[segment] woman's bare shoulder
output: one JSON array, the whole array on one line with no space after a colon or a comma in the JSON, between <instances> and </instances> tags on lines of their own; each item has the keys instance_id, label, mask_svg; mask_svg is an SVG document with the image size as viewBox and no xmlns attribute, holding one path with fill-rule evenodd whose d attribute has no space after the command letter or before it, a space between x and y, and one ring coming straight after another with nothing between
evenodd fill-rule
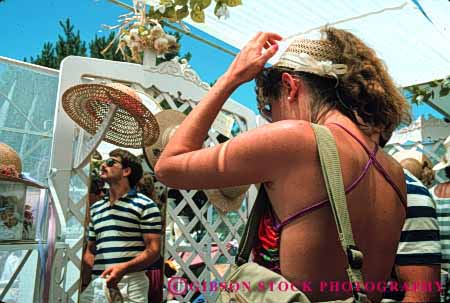
<instances>
[{"instance_id":1,"label":"woman's bare shoulder","mask_svg":"<svg viewBox=\"0 0 450 303\"><path fill-rule=\"evenodd\" d=\"M275 143L281 144L285 147L296 150L300 148L307 148L311 146L315 146L315 139L314 134L311 127L311 123L301 120L284 120L269 124L268 124L256 129L252 132L249 132L249 135L264 136L265 140L269 140Z\"/></svg>"}]
</instances>

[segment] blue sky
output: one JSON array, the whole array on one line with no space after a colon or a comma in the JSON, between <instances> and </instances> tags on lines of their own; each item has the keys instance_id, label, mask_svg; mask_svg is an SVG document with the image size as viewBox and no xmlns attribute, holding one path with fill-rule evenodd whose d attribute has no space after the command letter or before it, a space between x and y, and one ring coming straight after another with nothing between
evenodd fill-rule
<instances>
[{"instance_id":1,"label":"blue sky","mask_svg":"<svg viewBox=\"0 0 450 303\"><path fill-rule=\"evenodd\" d=\"M24 57L37 56L45 42L55 42L61 30L58 22L69 17L77 30L79 30L83 40L90 41L96 34L100 35L105 34L101 27L102 24L113 25L117 24L117 17L127 11L105 0L46 0L42 1L22 0L6 0L0 3L0 25L2 29L1 35L2 41L0 45L0 55L22 61ZM233 57L184 35L181 41L182 46L181 53L190 51L193 56L190 63L204 81L211 82L217 79L226 69L233 59ZM233 94L232 98L256 112L256 107L253 81L242 86ZM237 53L238 50L210 36L191 27L192 32L215 42ZM427 106L417 106L413 105L414 116L435 112ZM230 13L233 13L231 8Z\"/></svg>"}]
</instances>

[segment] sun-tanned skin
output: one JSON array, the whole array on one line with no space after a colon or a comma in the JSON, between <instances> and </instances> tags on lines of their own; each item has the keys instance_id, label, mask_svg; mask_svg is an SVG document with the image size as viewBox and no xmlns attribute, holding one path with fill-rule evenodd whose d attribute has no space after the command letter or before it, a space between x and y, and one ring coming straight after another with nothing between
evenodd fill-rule
<instances>
[{"instance_id":1,"label":"sun-tanned skin","mask_svg":"<svg viewBox=\"0 0 450 303\"><path fill-rule=\"evenodd\" d=\"M258 33L243 49L226 72L185 120L167 146L156 166L157 177L164 183L175 188L216 188L247 184L264 183L276 214L282 220L301 209L327 197L313 133L309 121L310 93L302 81L284 73L282 78L285 88L280 99L272 103L272 118L274 123L252 130L224 143L211 148L202 149L203 139L224 103L238 86L254 78L270 57L274 55L278 48L276 42L282 38L275 33ZM312 290L308 295L312 301L345 298L349 297L351 293L336 293L319 287L321 281L348 281L345 269L347 264L338 238L330 207L325 207L297 220L283 229L280 248L281 270L283 276L292 281L310 281ZM393 189L373 167L358 186L347 197L356 243L365 254L363 272L366 281L386 281L391 271L405 215L405 210ZM361 172L368 160L368 156L357 142L341 129L329 123L339 123L349 129L372 150L380 135L374 131L369 138L349 119L338 111L332 110L318 122L329 127L337 142L345 185L352 183ZM379 150L377 157L406 197L406 190L402 168L391 158ZM372 300L379 301L382 294L376 291L368 294Z\"/></svg>"}]
</instances>

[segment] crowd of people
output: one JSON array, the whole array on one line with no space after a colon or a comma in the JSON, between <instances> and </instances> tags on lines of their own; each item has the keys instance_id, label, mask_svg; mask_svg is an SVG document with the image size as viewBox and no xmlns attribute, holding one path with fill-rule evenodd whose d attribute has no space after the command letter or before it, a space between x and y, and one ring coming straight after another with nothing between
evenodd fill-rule
<instances>
[{"instance_id":1,"label":"crowd of people","mask_svg":"<svg viewBox=\"0 0 450 303\"><path fill-rule=\"evenodd\" d=\"M309 281L312 290L306 295L313 302L364 297L373 302L439 302L442 293L441 270L448 272L450 259L450 225L447 220L450 209L450 181L426 188L433 184L434 170L444 170L450 180L449 156L433 169L430 160L407 158L397 162L382 149L398 126L410 122L410 106L390 77L385 66L372 49L352 33L331 27L323 28L319 39L296 38L273 66L266 67L267 61L277 53L280 36L274 33L259 33L244 47L224 74L180 125L165 147L155 167L156 179L168 186L179 189L201 189L224 188L261 183L257 202L264 205L258 224L258 232L254 234L253 261L291 281ZM83 257L85 268L80 303L93 302L96 284L91 281L102 281L112 297L121 295L123 302L148 302L149 284L145 271L161 260L160 244L163 221L160 210L161 204L153 192L153 175L144 175L138 158L125 150L116 150L101 164L99 178L108 184L109 191L90 205L88 244ZM341 248L320 162L312 124L322 125L331 132L338 150L348 209L356 246L347 248L361 256L361 262L349 262L347 253ZM203 148L203 141L223 105L237 87L255 78L259 112L269 123L213 147ZM362 270L363 281L386 281L386 288L321 291L322 281L349 281L347 273L353 269ZM403 287L420 281L432 282L432 288Z\"/></svg>"}]
</instances>

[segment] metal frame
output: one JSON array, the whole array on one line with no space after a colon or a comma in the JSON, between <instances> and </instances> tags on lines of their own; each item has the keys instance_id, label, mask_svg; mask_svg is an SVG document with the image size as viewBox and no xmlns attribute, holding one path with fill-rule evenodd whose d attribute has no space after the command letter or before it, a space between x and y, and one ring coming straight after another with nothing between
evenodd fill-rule
<instances>
[{"instance_id":1,"label":"metal frame","mask_svg":"<svg viewBox=\"0 0 450 303\"><path fill-rule=\"evenodd\" d=\"M8 251L27 250L27 253L25 254L16 270L10 278L5 289L4 289L0 295L0 301L5 296L23 268L33 251L38 249L40 245L45 245L47 241L42 241L40 244L36 241L2 241L0 244L0 251ZM28 115L15 106L11 99L12 96L15 90L15 85L13 85L7 95L1 94L1 98L5 100L18 111L20 115L24 117L28 122L25 129L21 129L5 127L0 127L0 131L4 131L37 136L47 139L52 139L51 132L39 131L40 129L31 122L30 117L32 110L30 110ZM12 66L16 66L42 74L46 74L52 76L56 76L60 73L56 70L16 60L0 56L0 63L8 64ZM40 298L37 298L42 281L38 278L40 275L40 270L39 257L36 267L36 277L34 291L34 302L40 302ZM41 141L38 141L35 145L30 148L31 150L39 148ZM65 247L65 243L55 243L57 248ZM32 106L36 103L37 99L35 95ZM21 152L24 151L22 145ZM30 127L31 125L34 130L33 131Z\"/></svg>"},{"instance_id":2,"label":"metal frame","mask_svg":"<svg viewBox=\"0 0 450 303\"><path fill-rule=\"evenodd\" d=\"M1 293L0 296L0 301L3 300L4 297L8 292L10 288L15 281L20 272L28 259L30 256L32 252L32 251L30 248L25 255L26 256L23 256L21 261L5 287Z\"/></svg>"}]
</instances>

